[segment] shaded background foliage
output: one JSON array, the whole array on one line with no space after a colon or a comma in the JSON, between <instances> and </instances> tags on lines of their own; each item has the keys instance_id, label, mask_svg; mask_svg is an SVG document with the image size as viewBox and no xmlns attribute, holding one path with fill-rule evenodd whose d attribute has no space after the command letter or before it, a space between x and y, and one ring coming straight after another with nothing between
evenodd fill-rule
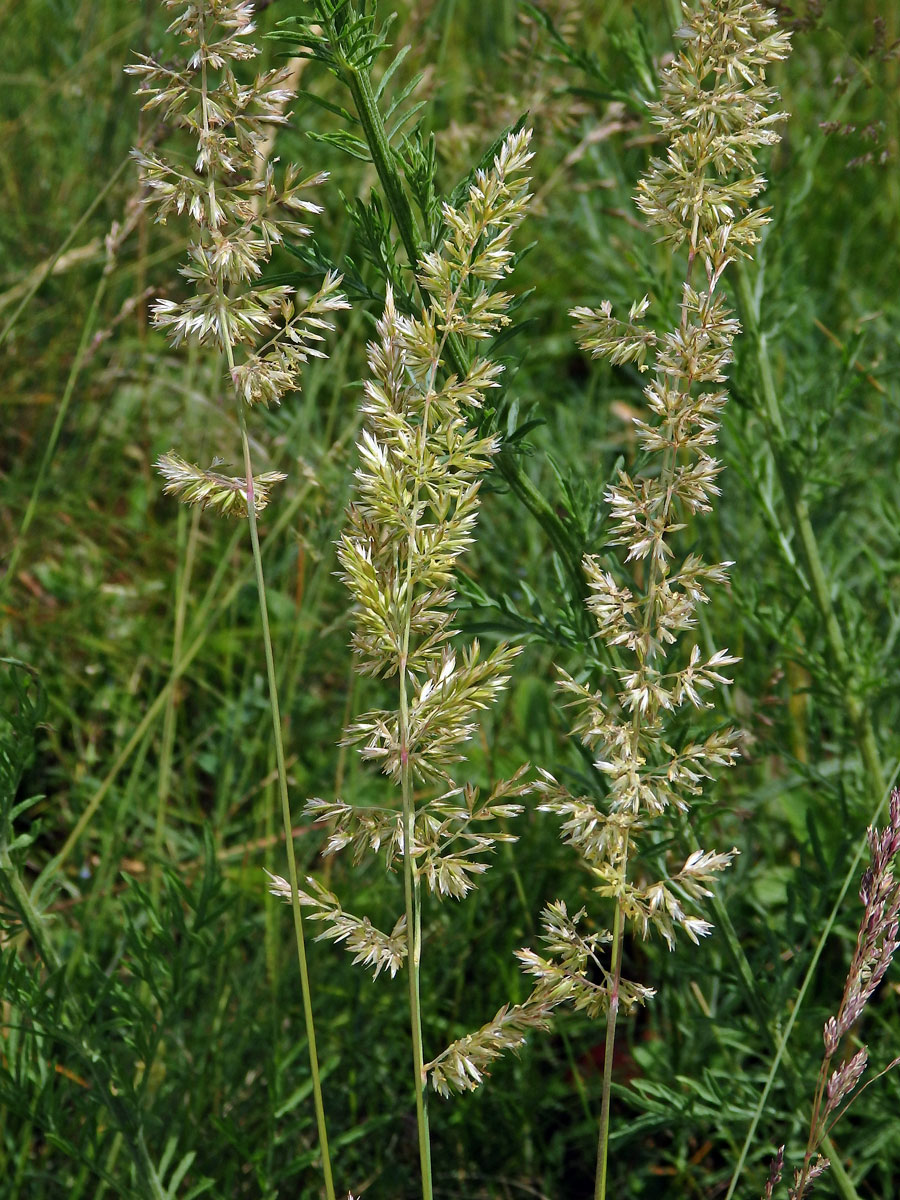
<instances>
[{"instance_id":1,"label":"shaded background foliage","mask_svg":"<svg viewBox=\"0 0 900 1200\"><path fill-rule=\"evenodd\" d=\"M163 23L154 3L1 3L6 51L0 83L0 331L27 299L5 344L0 545L18 556L3 586L1 650L36 672L3 663L2 744L13 749L3 803L30 801L15 817L16 855L29 885L62 849L66 857L41 893L57 964L48 966L7 902L2 956L3 1042L0 1060L0 1196L141 1195L133 1145L142 1138L173 1195L317 1195L302 1019L285 914L264 893L262 866L281 870L257 610L242 526L193 517L162 497L150 463L175 440L236 461L237 430L209 413L220 383L203 355L176 356L147 324L144 291L174 295L185 231L135 221L105 276L104 237L127 216L136 185L124 158L143 125L122 68L133 50L160 45ZM735 558L731 588L704 613L709 639L741 653L730 718L744 730L743 757L698 816L700 839L743 851L720 890L756 980L750 995L716 935L697 952L633 945L626 973L658 988L657 1000L624 1033L615 1065L613 1191L627 1197L722 1196L810 956L876 805L847 696L869 712L886 778L898 757L898 327L898 17L889 5L857 1L781 6L796 30L794 55L776 78L791 118L767 171L773 223L736 302L744 321L721 443L723 500L697 533L707 558ZM402 45L413 45L391 82L395 93L419 71L422 133L436 133L438 189L447 195L504 127L528 110L536 131L536 206L520 236L518 332L504 344L509 376L498 418L509 433L537 419L513 445L531 477L588 550L602 541L602 492L618 461L636 455L629 420L641 398L636 371L588 365L573 343L568 308L651 293L662 308L676 304L677 271L642 228L630 197L656 137L643 112L659 61L671 50L674 4L544 0L544 20L526 3L436 0L400 10L376 79ZM264 415L256 459L290 476L264 517L265 550L294 796L365 798L373 784L336 740L342 724L374 704L377 685L351 674L348 615L332 549L352 487L359 379L384 283L372 261L373 234L354 207L378 183L371 168L310 133L339 135L344 119L301 95L277 153L332 172L317 236L319 256L346 266L356 289L327 363L309 369L303 394ZM586 654L582 616L546 537L495 477L462 585L466 631L528 639L511 688L472 746L476 775L488 783L531 759L589 790L597 786L555 696L553 662L576 670ZM445 1196L589 1195L602 1059L599 1030L571 1018L497 1067L482 1092L434 1107L438 1191ZM415 1196L416 1158L403 981L372 983L331 946L314 945L311 954L339 1185L373 1197ZM589 886L547 819L530 812L473 899L456 912L430 911L423 964L427 1046L436 1050L526 992L511 951L530 940L544 902ZM758 1195L773 1144L802 1140L824 1018L838 1000L858 920L852 888L826 946L765 1109L740 1194ZM837 1139L859 1196L888 1196L898 1188L897 1081L889 1078L864 1094ZM392 905L382 872L319 859L320 832L304 829L296 844L305 864L377 918ZM836 664L791 514L804 498L849 662ZM863 1030L875 1064L897 1053L897 990L889 979ZM172 624L181 601L191 662L174 685L176 721L168 775L164 691L171 681ZM333 105L347 105L335 79L310 64L300 87ZM762 401L761 346L772 371L784 424L774 435ZM160 786L170 807L162 862L150 853ZM316 266L282 255L274 271L312 276ZM265 31L294 9L281 0L260 14ZM63 400L67 404L45 475L38 475ZM68 237L68 247L47 279L40 272ZM76 842L66 842L85 810L93 814ZM761 321L743 310L756 289Z\"/></svg>"}]
</instances>

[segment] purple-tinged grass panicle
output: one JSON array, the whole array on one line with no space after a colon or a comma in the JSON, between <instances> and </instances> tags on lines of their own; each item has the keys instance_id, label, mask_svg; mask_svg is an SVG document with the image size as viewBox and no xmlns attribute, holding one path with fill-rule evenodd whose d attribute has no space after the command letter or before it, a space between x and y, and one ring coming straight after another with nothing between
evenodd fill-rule
<instances>
[{"instance_id":1,"label":"purple-tinged grass panicle","mask_svg":"<svg viewBox=\"0 0 900 1200\"><path fill-rule=\"evenodd\" d=\"M824 1053L818 1077L804 1162L796 1172L794 1185L789 1191L790 1200L803 1200L815 1179L829 1167L829 1161L816 1153L823 1141L864 1088L856 1091L868 1065L868 1052L865 1044L834 1068L833 1061L848 1036L861 1018L888 969L900 943L900 883L894 875L895 860L900 848L900 787L891 792L888 824L880 830L870 826L867 835L871 862L862 876L859 893L863 911L856 944L840 1004L836 1014L828 1018L823 1029ZM900 1064L898 1056L868 1081L867 1086Z\"/></svg>"},{"instance_id":2,"label":"purple-tinged grass panicle","mask_svg":"<svg viewBox=\"0 0 900 1200\"><path fill-rule=\"evenodd\" d=\"M761 1200L773 1200L775 1189L781 1181L783 1173L785 1148L782 1144L778 1149L770 1164L769 1174L766 1183L763 1195Z\"/></svg>"}]
</instances>

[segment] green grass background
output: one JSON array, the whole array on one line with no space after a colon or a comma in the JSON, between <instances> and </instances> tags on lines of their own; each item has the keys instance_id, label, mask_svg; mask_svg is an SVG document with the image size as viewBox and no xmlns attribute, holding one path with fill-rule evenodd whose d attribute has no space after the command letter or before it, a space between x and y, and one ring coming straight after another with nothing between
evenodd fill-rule
<instances>
[{"instance_id":1,"label":"green grass background","mask_svg":"<svg viewBox=\"0 0 900 1200\"><path fill-rule=\"evenodd\" d=\"M19 820L33 840L19 855L28 885L63 850L42 900L62 969L47 973L12 919L1 950L0 1198L138 1196L130 1159L85 1068L85 1044L104 1059L177 1196L318 1196L306 1052L288 912L266 896L262 867L284 871L255 592L244 527L189 513L163 497L151 462L172 445L192 458L237 460L238 434L214 366L199 353L174 353L147 322L144 292L177 295L186 229L137 221L105 273L104 237L127 216L138 182L125 157L146 124L123 69L134 51L160 46L164 24L155 4L91 0L0 0L0 330L10 326L3 352L0 551L16 558L3 586L0 652L32 666L47 699L18 795L42 797ZM831 3L809 29L800 5L794 55L776 74L789 118L767 167L772 223L747 283L760 297L761 327L740 339L722 441L723 499L688 535L705 557L735 559L731 586L706 611L701 637L743 656L725 711L746 733L743 757L695 816L701 842L742 850L720 889L756 985L749 996L718 934L699 948L631 944L626 971L659 990L648 1010L622 1027L615 1065L613 1194L627 1198L722 1196L811 956L877 804L848 712L851 695L870 712L885 777L898 763L900 355L897 12L887 3ZM630 196L655 142L645 109L656 65L672 48L673 4L556 0L546 8L590 57L573 66L513 0L435 0L399 8L393 42L413 45L397 80L422 70L423 126L437 135L440 184L448 193L496 135L527 109L535 128L535 208L520 235L518 334L506 344L510 422L539 418L522 451L532 479L599 549L605 515L601 496L618 460L635 457L629 418L642 399L635 371L588 364L573 343L569 308L651 294L664 311L674 305L678 271L640 223ZM302 392L254 424L256 467L288 472L262 526L295 812L307 795L364 800L382 785L336 742L346 721L375 702L376 686L352 674L346 594L335 577L334 544L352 488L359 384L378 303L361 297L339 323L329 362L311 365ZM565 1013L550 1033L498 1065L480 1093L432 1106L436 1193L444 1197L589 1196L602 1063L602 1031ZM587 789L596 787L555 693L553 663L577 670L585 653L552 546L500 485L487 489L477 546L466 562L462 628L528 640L509 691L472 745L472 777L486 783L530 760ZM338 947L316 944L310 952L337 1177L343 1192L393 1200L416 1195L417 1162L403 979L370 981ZM512 951L533 941L542 906L559 895L602 918L596 897L548 818L530 809L518 823L519 839L465 904L428 905L423 977L427 1056L527 992ZM793 1028L790 1065L777 1072L737 1195L759 1196L774 1145L801 1150L821 1045L821 1023L838 1002L857 928L856 870ZM300 99L276 152L332 174L316 236L336 263L351 259L372 291L380 288L344 206L376 184L372 170L306 135L340 127L339 119ZM858 1197L900 1194L899 1076L866 1091L835 1137ZM379 925L392 924L402 903L398 878L318 856L324 834L304 826L296 844L302 862ZM850 662L835 664L791 517L790 493L805 499ZM900 1032L897 985L889 976L860 1033L877 1065L895 1056ZM760 347L773 369L785 430L774 436L761 406ZM301 86L343 104L332 78L310 65ZM259 18L264 32L296 9L297 0L276 0ZM183 662L173 675L173 631L181 613ZM8 718L18 710L9 670L1 699ZM153 848L159 800L167 806L163 845Z\"/></svg>"}]
</instances>

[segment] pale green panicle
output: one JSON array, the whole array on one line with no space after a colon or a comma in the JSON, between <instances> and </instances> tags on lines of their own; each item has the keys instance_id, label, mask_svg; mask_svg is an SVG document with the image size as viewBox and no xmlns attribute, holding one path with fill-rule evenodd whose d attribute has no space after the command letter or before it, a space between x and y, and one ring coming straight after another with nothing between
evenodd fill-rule
<instances>
[{"instance_id":1,"label":"pale green panicle","mask_svg":"<svg viewBox=\"0 0 900 1200\"><path fill-rule=\"evenodd\" d=\"M348 512L348 525L337 546L343 579L354 598L353 645L359 672L383 678L400 677L406 700L402 707L369 711L350 724L344 739L399 786L407 764L413 778L440 793L416 808L413 851L417 874L437 896L463 897L486 866L481 857L508 834L481 831L483 822L514 816L522 809L513 801L526 790L520 777L498 784L488 798L454 780L449 770L465 759L464 744L474 732L479 712L489 706L507 682L518 648L502 645L484 655L477 641L454 649L453 577L458 558L471 545L480 502L480 481L497 449L496 438L480 436L470 425L467 410L481 405L502 371L501 364L477 357L463 378L443 372L448 334L482 339L506 323L509 296L493 287L511 268L510 237L527 209L528 132L508 138L490 171L479 173L462 208L442 210L448 233L441 249L424 257L419 277L433 304L421 318L400 314L390 291L368 355L371 378L365 383L364 428L358 444L357 495ZM357 862L369 851L384 851L388 867L404 854L403 814L395 807L378 808L312 799L306 812L330 823L328 854L350 846ZM391 949L382 961L373 957L372 966L391 965Z\"/></svg>"},{"instance_id":2,"label":"pale green panicle","mask_svg":"<svg viewBox=\"0 0 900 1200\"><path fill-rule=\"evenodd\" d=\"M239 425L244 470L237 476L199 467L172 451L160 456L155 465L166 480L165 491L186 503L247 519L255 570L281 811L291 882L286 885L292 909L322 1171L327 1200L335 1197L327 1133L296 867L281 718L257 516L267 505L271 488L286 477L280 472L253 473L246 410L257 404L277 404L287 392L299 390L301 369L313 357L324 357L322 345L334 312L349 306L339 290L340 276L328 272L315 296L303 300L290 285L263 285L259 280L274 251L287 235L299 239L310 233L303 219L322 210L306 193L327 177L320 173L304 178L292 164L278 171L272 156L271 128L286 123L285 109L294 94L288 86L291 66L265 71L246 83L239 65L255 58L253 4L223 0L166 0L167 7L178 11L167 32L178 35L189 52L188 62L173 66L143 54L128 70L141 78L145 109L156 110L170 130L182 130L196 147L193 163L142 148L134 151L145 188L144 202L162 223L172 215L185 216L193 223L193 235L181 273L193 288L185 300L159 299L154 306L153 324L167 332L173 346L189 341L217 352Z\"/></svg>"},{"instance_id":3,"label":"pale green panicle","mask_svg":"<svg viewBox=\"0 0 900 1200\"><path fill-rule=\"evenodd\" d=\"M774 14L754 2L703 0L695 10L685 5L680 52L662 73L659 100L649 108L667 143L665 156L654 157L638 187L637 206L674 251L686 246L687 259L677 327L667 331L648 324L649 296L632 303L626 319L615 318L611 303L574 310L583 348L618 365L632 364L651 377L644 391L649 415L634 422L649 466L636 477L623 470L605 493L614 525L610 545L622 548L622 567L614 571L609 555L585 557L589 609L616 665L597 689L563 672L562 685L576 713L574 729L594 755L604 799L573 795L545 770L537 786L542 808L562 819L562 838L574 847L594 878L596 892L615 901L614 929L582 933L584 910L571 915L561 900L544 910L545 952L520 951L521 966L538 981L523 1009L538 1025L563 1000L593 1016L611 1016L607 1052L618 1006L628 1010L652 997L653 989L621 978L622 942L626 921L644 938L654 929L671 948L679 931L696 943L712 926L696 910L735 853L695 850L655 881L645 868L630 870L642 838L652 851L652 830L675 813L684 816L715 770L731 764L738 755L734 730L716 730L701 740L678 743L672 718L681 707L709 708L712 690L729 682L725 671L738 660L725 649L704 653L696 640L697 608L708 601L708 589L726 584L729 562L707 565L693 552L679 558L675 538L694 514L711 510L721 465L712 454L727 393L722 385L738 326L720 289L722 274L734 257L748 253L768 218L749 204L765 185L755 166L756 151L779 140L772 127L784 114L770 111L777 97L764 76L768 65L787 56L790 39L777 29ZM491 1026L485 1026L482 1057L472 1057L468 1039L456 1044L457 1063L441 1076L444 1088L471 1088L496 1050ZM608 1077L603 1102L608 1118Z\"/></svg>"},{"instance_id":4,"label":"pale green panicle","mask_svg":"<svg viewBox=\"0 0 900 1200\"><path fill-rule=\"evenodd\" d=\"M667 143L665 157L654 157L637 188L637 205L673 249L688 249L678 326L661 332L644 323L651 304L647 295L632 305L626 321L614 318L609 301L596 310L574 309L583 348L616 364L633 363L652 376L643 391L649 416L634 421L649 466L637 477L623 470L605 493L613 521L609 545L622 547L623 571L609 570L609 556L588 555L584 564L599 638L615 649L619 665L598 691L564 673L562 685L576 712L575 731L596 757L595 766L604 778L605 805L588 796L574 797L547 772L541 774L542 808L563 818L563 838L575 847L596 878L599 894L612 897L641 937L655 929L672 948L679 930L695 942L712 927L693 911L736 852L694 851L661 880L629 879L628 866L639 838L673 810L683 815L717 768L730 765L738 755L734 730L717 730L702 740L676 744L671 719L681 707L712 708L711 692L731 682L724 672L738 660L726 650L702 651L694 633L699 605L708 603L708 589L727 584L729 562L707 565L693 552L679 558L676 537L693 515L712 509L721 464L713 455L732 343L739 330L720 287L723 273L735 256L748 253L768 218L749 204L766 183L756 168L756 151L779 140L772 126L785 115L770 110L778 95L766 82L766 66L787 56L790 39L777 29L774 13L756 3L703 1L695 10L685 5L680 52L661 75L660 98L649 108ZM618 980L618 999L628 1007L647 993ZM575 986L592 996L596 986L583 979Z\"/></svg>"},{"instance_id":5,"label":"pale green panicle","mask_svg":"<svg viewBox=\"0 0 900 1200\"><path fill-rule=\"evenodd\" d=\"M645 1002L653 992L622 978L622 944L627 924L645 939L654 930L673 949L679 931L695 943L713 928L699 911L715 879L737 853L693 849L684 861L664 864L662 878L653 878L658 833L682 832L692 803L718 768L731 765L738 755L736 731L720 728L701 740L678 739L677 710L713 708L713 690L730 682L725 671L739 660L725 649L703 652L696 637L697 609L708 601L708 588L726 585L729 562L707 565L695 553L679 556L677 536L694 515L712 510L722 464L712 455L727 394L724 385L738 327L721 289L722 275L735 258L749 254L768 218L750 205L766 184L756 165L757 151L777 141L777 93L766 81L766 68L789 53L789 37L777 28L775 14L752 0L703 0L694 8L684 3L679 52L661 74L659 98L649 109L666 142L666 156L654 157L637 188L636 205L673 251L687 250L677 326L660 330L648 325L649 297L632 304L627 320L616 319L608 300L597 309L575 308L582 348L617 365L631 363L651 376L643 391L648 415L633 422L648 465L636 476L623 469L605 494L613 518L610 545L622 548L621 567L615 572L609 555L585 557L589 607L615 664L598 690L565 673L561 683L576 712L575 731L594 755L604 798L571 795L550 773L541 772L541 807L562 819L562 838L574 846L595 880L595 892L614 901L614 927L598 937L611 948L603 957L590 944L582 965L563 954L539 962L526 950L522 965L542 979L565 969L575 1006L607 1017L607 1029L595 1196L605 1198L612 1054L618 1008ZM565 919L557 905L564 945L579 940L577 921Z\"/></svg>"},{"instance_id":6,"label":"pale green panicle","mask_svg":"<svg viewBox=\"0 0 900 1200\"><path fill-rule=\"evenodd\" d=\"M442 1091L460 1056L424 1063L419 992L422 883L436 898L464 898L488 865L487 857L499 842L515 840L497 824L522 812L518 800L530 789L521 770L485 795L454 777L480 716L505 686L519 648L501 645L484 654L476 641L460 646L454 639L454 575L459 558L473 542L482 479L498 449L498 441L473 429L470 415L497 385L502 365L477 354L463 374L452 373L445 362L449 338L480 346L508 322L509 294L497 287L512 268L511 238L528 207L529 130L508 135L490 169L477 172L460 207L443 206L444 238L438 249L423 256L417 278L429 302L418 317L400 311L390 290L369 351L370 378L365 388L356 495L338 550L343 578L355 601L353 642L358 669L366 675L397 680L396 706L367 712L349 725L344 738L388 777L397 800L380 807L312 800L306 812L331 824L326 853L350 847L356 862L368 853L383 851L388 868L402 860L406 909L389 936L344 911L336 897L314 887L302 899L326 925L322 937L345 941L356 958L377 973L409 964L411 1026L424 1195L431 1195L425 1080ZM482 1039L480 1057L521 1042L523 1025L515 1010L503 1011Z\"/></svg>"},{"instance_id":7,"label":"pale green panicle","mask_svg":"<svg viewBox=\"0 0 900 1200\"><path fill-rule=\"evenodd\" d=\"M256 282L285 235L300 239L310 233L304 218L322 211L308 194L328 176L320 172L304 178L292 164L279 171L265 153L268 129L286 122L285 107L294 94L286 85L289 67L262 72L250 84L239 81L234 67L260 53L248 38L254 33L252 4L206 0L186 5L180 0L166 0L168 8L180 10L168 28L188 47L188 61L175 67L143 54L127 71L140 77L145 109L156 110L169 127L184 130L197 146L193 164L149 149L133 151L145 186L144 202L162 223L172 216L187 216L195 230L181 273L195 289L184 300L160 299L154 304L153 324L166 331L175 347L188 339L217 349L226 362L234 400L247 406L277 404L286 392L299 390L301 368L313 357L324 357L322 343L333 312L349 306L339 290L340 277L329 273L314 296L302 300L289 285L261 286ZM284 476L271 472L248 480L202 469L169 452L156 463L167 482L165 490L185 501L231 515L246 516L250 496L256 513L265 508L271 486Z\"/></svg>"}]
</instances>

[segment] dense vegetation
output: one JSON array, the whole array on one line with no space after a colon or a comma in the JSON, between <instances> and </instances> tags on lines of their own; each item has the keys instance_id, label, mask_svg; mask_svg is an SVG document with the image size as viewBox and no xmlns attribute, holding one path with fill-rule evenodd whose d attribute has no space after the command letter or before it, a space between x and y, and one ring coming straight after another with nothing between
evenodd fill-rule
<instances>
[{"instance_id":1,"label":"dense vegetation","mask_svg":"<svg viewBox=\"0 0 900 1200\"><path fill-rule=\"evenodd\" d=\"M5 6L0 124L0 343L3 355L0 628L0 1198L323 1195L304 1011L288 910L268 894L265 872L287 874L268 683L247 522L175 504L153 464L171 450L240 474L242 424L216 354L189 342L175 349L151 318L158 301L183 302L192 287L177 273L193 231L183 215L154 223L129 148L183 154L182 137L142 107L124 70L140 54L181 55L156 2L26 0ZM716 928L703 941L627 938L622 971L656 995L619 1022L613 1055L590 1011L527 1009L533 986L514 955L539 941L551 902L587 908L585 935L613 927L596 882L537 792L512 797L524 812L498 815L489 869L466 900L423 898L421 989L426 1060L515 1003L534 1018L519 1052L497 1057L478 1091L429 1101L435 1197L591 1196L606 1057L612 1068L608 1194L620 1197L760 1197L780 1145L785 1144L785 1187L804 1160L826 1019L838 1011L857 939L867 826L888 823L887 795L900 765L900 396L898 11L879 0L778 5L793 51L768 69L785 112L778 144L758 147L770 220L750 259L731 265L721 284L739 320L716 454L724 467L713 509L675 534L679 554L735 564L710 592L692 636L706 657L725 645L739 659L711 712L677 712L672 735L684 741L733 727L741 756L654 839L651 857L678 865L699 845L739 850L703 913ZM607 490L621 470L658 477L632 420L647 417L638 355L595 363L578 346L570 310L610 301L617 316L646 294L657 333L678 326L685 263L633 203L637 184L665 143L650 114L682 20L677 2L457 0L367 5L355 76L329 63L320 3L274 0L258 14L256 71L283 65L298 43L266 37L284 20L314 56L291 64L294 99L273 155L330 178L316 187L309 234L275 246L262 283L314 295L334 269L352 308L330 312L324 358L309 357L299 390L249 416L254 471L284 473L258 521L299 872L386 931L403 911L404 864L322 853L330 831L303 808L307 798L399 807L422 783L396 773L396 795L341 733L393 698L391 669L360 674L359 596L341 537L371 529L358 506L361 431L388 285L411 329L424 301L412 276L409 213L438 248L442 199L463 212L476 164L489 172L506 134L531 126L531 201L509 220L511 323L482 340L503 378L461 405L488 447L473 544L455 566L457 650L476 639L509 683L493 689L457 775L489 792L528 763L602 805L609 793L557 681L621 663L587 612L583 554L616 564ZM393 1200L421 1195L403 944L386 948L375 981L305 920L315 1026L337 1193ZM865 1088L831 1136L821 1195L886 1198L900 1190L899 1074ZM889 972L834 1064L867 1045L872 1076L899 1054L898 986ZM367 96L385 118L399 199L354 115ZM466 365L463 328L436 353L429 384Z\"/></svg>"}]
</instances>

